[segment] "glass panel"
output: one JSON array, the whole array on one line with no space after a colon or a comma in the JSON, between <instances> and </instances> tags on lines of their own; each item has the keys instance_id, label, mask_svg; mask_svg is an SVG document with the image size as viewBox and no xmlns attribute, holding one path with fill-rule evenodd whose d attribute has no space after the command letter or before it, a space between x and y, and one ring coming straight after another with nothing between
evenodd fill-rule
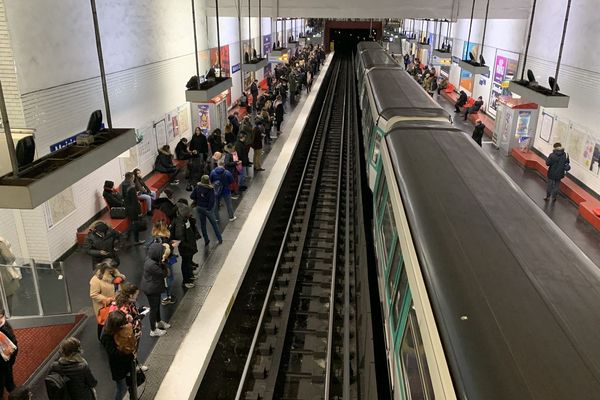
<instances>
[{"instance_id":1,"label":"glass panel","mask_svg":"<svg viewBox=\"0 0 600 400\"><path fill-rule=\"evenodd\" d=\"M387 200L385 207L382 223L381 229L382 241L384 245L384 249L386 258L387 261L387 256L390 252L391 246L393 243L393 238L395 231L393 212L391 206L391 202L389 194Z\"/></svg>"},{"instance_id":2,"label":"glass panel","mask_svg":"<svg viewBox=\"0 0 600 400\"><path fill-rule=\"evenodd\" d=\"M376 195L376 210L381 210L381 206L383 203L382 194L383 196L383 189L385 188L386 184L386 178L384 173L382 169L379 175L379 180ZM376 212L376 216L380 215L380 212Z\"/></svg>"},{"instance_id":3,"label":"glass panel","mask_svg":"<svg viewBox=\"0 0 600 400\"><path fill-rule=\"evenodd\" d=\"M402 263L402 270L399 282L395 292L394 292L393 309L393 326L397 326L400 316L405 297L407 293L408 285L408 281L406 271L404 267L404 263Z\"/></svg>"},{"instance_id":4,"label":"glass panel","mask_svg":"<svg viewBox=\"0 0 600 400\"><path fill-rule=\"evenodd\" d=\"M413 322L415 341L417 348L417 353L419 358L421 369L422 380L427 391L428 399L432 400L435 398L434 394L430 375L426 356L419 327L418 322L414 308L411 305L410 312L410 317Z\"/></svg>"},{"instance_id":5,"label":"glass panel","mask_svg":"<svg viewBox=\"0 0 600 400\"><path fill-rule=\"evenodd\" d=\"M393 257L388 278L388 282L389 290L390 294L394 293L395 286L397 275L402 263L402 253L400 244L398 240L396 240L395 248Z\"/></svg>"},{"instance_id":6,"label":"glass panel","mask_svg":"<svg viewBox=\"0 0 600 400\"><path fill-rule=\"evenodd\" d=\"M419 363L412 326L412 320L409 318L405 331L401 346L400 352L404 385L406 396L407 399L416 400L427 400L426 392L421 379Z\"/></svg>"},{"instance_id":7,"label":"glass panel","mask_svg":"<svg viewBox=\"0 0 600 400\"><path fill-rule=\"evenodd\" d=\"M38 277L38 283L43 311L45 315L51 315L62 314L71 312L70 307L70 300L67 295L66 284L63 272L64 271L62 263L46 264L36 263L36 269Z\"/></svg>"},{"instance_id":8,"label":"glass panel","mask_svg":"<svg viewBox=\"0 0 600 400\"><path fill-rule=\"evenodd\" d=\"M32 263L18 263L19 266L5 265L0 265L0 273L1 283L0 288L2 292L2 305L11 317L20 316L34 316L41 315L41 311L37 300L35 279L33 271Z\"/></svg>"},{"instance_id":9,"label":"glass panel","mask_svg":"<svg viewBox=\"0 0 600 400\"><path fill-rule=\"evenodd\" d=\"M379 158L380 150L380 145L381 137L379 133L376 128L377 127L374 127L373 132L374 143L372 156L371 158L371 162L376 165Z\"/></svg>"}]
</instances>

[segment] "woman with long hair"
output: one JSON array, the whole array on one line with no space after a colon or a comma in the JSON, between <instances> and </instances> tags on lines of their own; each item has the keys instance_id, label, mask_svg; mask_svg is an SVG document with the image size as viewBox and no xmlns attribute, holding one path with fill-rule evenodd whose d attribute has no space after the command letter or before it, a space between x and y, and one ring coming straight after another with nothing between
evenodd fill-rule
<instances>
[{"instance_id":1,"label":"woman with long hair","mask_svg":"<svg viewBox=\"0 0 600 400\"><path fill-rule=\"evenodd\" d=\"M86 400L96 400L95 389L98 383L92 372L87 362L82 356L82 350L80 341L74 337L69 337L60 344L59 352L60 358L51 365L50 372L55 372L64 377L69 378L66 387L68 393L71 399Z\"/></svg>"},{"instance_id":2,"label":"woman with long hair","mask_svg":"<svg viewBox=\"0 0 600 400\"><path fill-rule=\"evenodd\" d=\"M128 390L131 398L134 398L132 387L127 384L127 377L134 369L134 356L135 338L132 327L127 321L126 315L122 311L118 310L109 314L102 334L101 341L109 357L109 364L112 378L116 385L115 400L121 400Z\"/></svg>"},{"instance_id":3,"label":"woman with long hair","mask_svg":"<svg viewBox=\"0 0 600 400\"><path fill-rule=\"evenodd\" d=\"M174 249L179 245L179 241L175 240L171 240L171 231L165 222L159 219L153 226L151 233L154 243L168 244L170 251L170 255L165 265L167 269L168 274L165 281L166 290L165 291L165 296L161 300L161 305L166 305L175 304L176 300L175 296L172 293L172 288L174 280L174 274L173 265L175 264L177 257L174 253Z\"/></svg>"},{"instance_id":4,"label":"woman with long hair","mask_svg":"<svg viewBox=\"0 0 600 400\"><path fill-rule=\"evenodd\" d=\"M98 339L100 339L104 323L99 315L101 308L108 307L115 298L116 288L125 278L113 264L110 259L97 264L96 272L95 272L90 281L90 297L92 301L93 310L98 322L97 333Z\"/></svg>"}]
</instances>

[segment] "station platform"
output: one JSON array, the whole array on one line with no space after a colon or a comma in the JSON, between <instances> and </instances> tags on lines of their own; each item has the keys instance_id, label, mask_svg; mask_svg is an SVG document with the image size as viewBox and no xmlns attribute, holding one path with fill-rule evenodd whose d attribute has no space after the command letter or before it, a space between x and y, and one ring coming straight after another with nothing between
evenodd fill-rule
<instances>
[{"instance_id":1,"label":"station platform","mask_svg":"<svg viewBox=\"0 0 600 400\"><path fill-rule=\"evenodd\" d=\"M224 204L220 209L220 224L224 244L218 245L212 229L208 228L211 243L206 248L200 239L198 246L199 250L193 261L199 264L195 288L183 291L180 264L175 265L175 280L173 287L176 304L161 307L161 316L172 325L167 334L160 338L149 337L149 322L144 320L138 356L139 361L148 366L146 384L140 387L140 399L174 399L195 398L203 358L210 360L210 353L200 354L197 342L208 345L218 340L218 333L197 333L198 329L219 328L207 320L207 312L211 310L210 319L217 316L213 313L221 304L226 312L232 293L225 298L220 284L233 282L230 275L221 275L224 265L235 270L237 266L233 262L250 262L251 255L286 172L286 167L294 153L295 146L310 112L332 56L330 55L321 71L316 77L310 95L303 91L295 107L285 103L286 114L282 127L282 133L277 139L272 132L273 143L263 147L263 172L252 173L247 181L248 188L238 200L232 200L237 220L229 222ZM90 257L82 251L75 251L64 260L65 274L73 311L88 315L76 336L81 340L84 356L98 381L97 400L110 400L114 398L114 383L111 378L107 355L96 336L96 324L89 296L89 281L93 273ZM121 261L120 270L129 281L137 284L141 281L146 250L145 246L134 246L122 249L119 254ZM31 383L35 399L47 399L43 378ZM189 198L190 192L184 191L185 183L182 178L180 185L170 186L176 198ZM175 357L191 357L192 363L179 362L169 370ZM137 305L148 305L145 294L140 293ZM140 239L148 239L150 229L140 233ZM238 111L239 107L234 107L230 112Z\"/></svg>"},{"instance_id":2,"label":"station platform","mask_svg":"<svg viewBox=\"0 0 600 400\"><path fill-rule=\"evenodd\" d=\"M559 196L557 202L548 202L543 200L546 194L546 182L542 176L534 170L525 168L511 156L504 156L493 146L490 138L485 135L481 147L490 157L556 224L566 234L572 239L575 243L596 265L600 267L600 231L579 216L578 205L563 195ZM464 114L454 114L454 104L441 95L434 94L434 99L445 109L454 116L454 125L470 135L475 127L470 119L463 121Z\"/></svg>"}]
</instances>

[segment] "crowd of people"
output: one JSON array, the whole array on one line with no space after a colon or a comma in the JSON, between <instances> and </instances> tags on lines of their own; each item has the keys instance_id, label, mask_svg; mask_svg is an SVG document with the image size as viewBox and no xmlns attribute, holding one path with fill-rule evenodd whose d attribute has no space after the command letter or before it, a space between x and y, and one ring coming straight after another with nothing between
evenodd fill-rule
<instances>
[{"instance_id":1,"label":"crowd of people","mask_svg":"<svg viewBox=\"0 0 600 400\"><path fill-rule=\"evenodd\" d=\"M114 387L114 398L119 400L128 392L132 399L137 386L148 367L137 361L144 317L148 317L151 337L164 336L171 325L162 318L161 307L177 303L174 295L175 265L180 263L183 291L195 287L195 270L199 267L192 259L199 250L198 241L202 239L206 247L210 245L207 220L219 245L223 242L219 219L219 206L224 203L230 221L236 221L232 200L238 199L246 189L249 176L264 171L262 160L263 146L269 144L280 135L287 99L293 106L302 90L309 92L313 81L325 59L322 47L309 46L295 52L290 58L289 65L279 64L265 77L267 89L261 94L256 80L250 87L251 102L249 113L242 118L237 111L231 114L223 131L215 129L208 136L198 127L190 139L182 138L177 144L173 153L168 145L161 147L154 163L154 171L169 175L169 184L178 185L180 176L185 180L189 198L176 199L174 189L167 187L159 193L148 187L139 168L126 173L118 186L112 181L104 181L103 196L112 218L128 219L128 229L122 235L104 221L98 220L91 224L83 246L84 251L89 255L93 271L89 283L89 295L96 320L98 341L106 353ZM51 364L45 383L49 399L96 399L97 380L85 359L80 341L70 336L60 344L59 358ZM17 337L6 319L4 310L0 309L0 341L11 344L12 352L5 358L0 358L0 392L7 390L12 400L32 399L30 389L15 387L12 370L18 351ZM133 245L146 245L141 281L134 285L120 270L119 249ZM140 293L146 295L148 306L138 306L137 300ZM139 234L150 226L150 239L142 240ZM10 264L13 260L2 251L2 263Z\"/></svg>"}]
</instances>

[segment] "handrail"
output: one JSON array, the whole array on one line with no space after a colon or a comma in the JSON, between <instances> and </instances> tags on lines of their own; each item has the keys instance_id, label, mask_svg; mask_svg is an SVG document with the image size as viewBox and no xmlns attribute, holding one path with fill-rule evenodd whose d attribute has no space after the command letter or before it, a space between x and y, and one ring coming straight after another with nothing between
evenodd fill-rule
<instances>
[{"instance_id":1,"label":"handrail","mask_svg":"<svg viewBox=\"0 0 600 400\"><path fill-rule=\"evenodd\" d=\"M289 235L298 201L302 191L302 183L308 170L310 158L307 157L300 180L300 184L295 196L293 205L280 248L278 254L274 269L272 274L257 325L242 374L235 399L240 400L251 363L260 332L262 328L262 324L268 307L275 281L281 265L281 261L286 245L286 240ZM331 89L335 86L336 78L331 76L328 86L326 96L333 98L334 91ZM317 128L327 108L323 107L320 112L317 122ZM315 145L316 134L312 139L309 153Z\"/></svg>"}]
</instances>

